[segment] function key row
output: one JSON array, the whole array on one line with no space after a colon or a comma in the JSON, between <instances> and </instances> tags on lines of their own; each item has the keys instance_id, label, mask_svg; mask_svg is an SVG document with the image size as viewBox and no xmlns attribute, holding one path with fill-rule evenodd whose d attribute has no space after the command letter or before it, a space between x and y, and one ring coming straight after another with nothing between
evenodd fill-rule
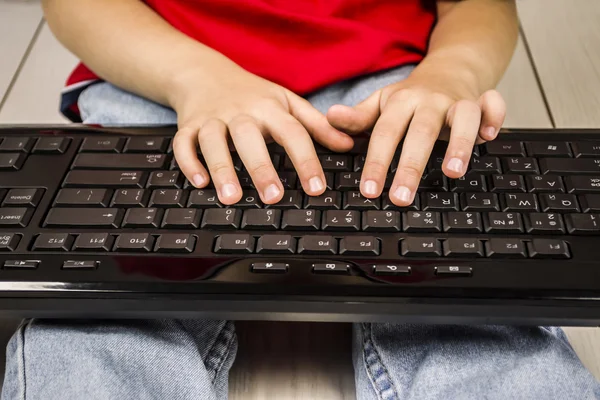
<instances>
[{"instance_id":1,"label":"function key row","mask_svg":"<svg viewBox=\"0 0 600 400\"><path fill-rule=\"evenodd\" d=\"M89 137L85 138L80 148L80 152L125 153L166 153L169 147L171 139L166 137L159 137L149 136L147 137L138 136L129 138L123 137Z\"/></svg>"},{"instance_id":2,"label":"function key row","mask_svg":"<svg viewBox=\"0 0 600 400\"><path fill-rule=\"evenodd\" d=\"M27 137L12 136L8 137L0 138L0 153L14 152L17 153L29 153L62 154L68 149L71 139L66 137L48 136L36 139L32 137Z\"/></svg>"}]
</instances>

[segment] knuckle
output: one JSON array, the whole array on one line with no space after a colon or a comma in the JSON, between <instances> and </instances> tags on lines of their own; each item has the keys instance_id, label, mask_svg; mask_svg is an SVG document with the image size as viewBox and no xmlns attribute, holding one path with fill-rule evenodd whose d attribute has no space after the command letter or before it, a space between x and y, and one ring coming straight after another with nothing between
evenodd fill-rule
<instances>
[{"instance_id":1,"label":"knuckle","mask_svg":"<svg viewBox=\"0 0 600 400\"><path fill-rule=\"evenodd\" d=\"M373 137L377 140L381 139L386 140L392 139L396 140L398 138L399 134L399 133L392 128L390 127L384 126L380 126L382 127L378 127L373 131L372 136Z\"/></svg>"},{"instance_id":2,"label":"knuckle","mask_svg":"<svg viewBox=\"0 0 600 400\"><path fill-rule=\"evenodd\" d=\"M367 170L370 175L381 176L387 174L388 169L388 165L385 164L385 163L378 159L373 159L375 160L368 160L365 162L364 169L366 172Z\"/></svg>"},{"instance_id":3,"label":"knuckle","mask_svg":"<svg viewBox=\"0 0 600 400\"><path fill-rule=\"evenodd\" d=\"M410 180L415 181L421 178L423 172L423 168L417 161L411 160L406 162L400 166L399 171L399 175L404 177L408 177Z\"/></svg>"},{"instance_id":4,"label":"knuckle","mask_svg":"<svg viewBox=\"0 0 600 400\"><path fill-rule=\"evenodd\" d=\"M421 122L413 122L410 127L409 131L411 135L421 136L428 137L437 137L440 133L438 129L429 123Z\"/></svg>"},{"instance_id":5,"label":"knuckle","mask_svg":"<svg viewBox=\"0 0 600 400\"><path fill-rule=\"evenodd\" d=\"M253 118L247 115L237 115L232 119L230 123L231 133L234 134L243 134L241 135L249 134L255 132L257 128L256 123Z\"/></svg>"},{"instance_id":6,"label":"knuckle","mask_svg":"<svg viewBox=\"0 0 600 400\"><path fill-rule=\"evenodd\" d=\"M320 173L322 169L318 158L314 157L306 158L297 161L297 166L296 170L301 174L311 176L317 173Z\"/></svg>"},{"instance_id":7,"label":"knuckle","mask_svg":"<svg viewBox=\"0 0 600 400\"><path fill-rule=\"evenodd\" d=\"M471 137L460 135L455 135L452 139L453 145L454 145L459 148L467 148L472 147L475 139L475 137Z\"/></svg>"},{"instance_id":8,"label":"knuckle","mask_svg":"<svg viewBox=\"0 0 600 400\"><path fill-rule=\"evenodd\" d=\"M233 169L233 168L229 163L220 161L212 164L209 167L210 170L212 175L222 177L228 175L234 174Z\"/></svg>"},{"instance_id":9,"label":"knuckle","mask_svg":"<svg viewBox=\"0 0 600 400\"><path fill-rule=\"evenodd\" d=\"M253 178L264 179L271 176L273 171L273 164L269 161L258 161L247 167L248 168L252 176L253 174Z\"/></svg>"},{"instance_id":10,"label":"knuckle","mask_svg":"<svg viewBox=\"0 0 600 400\"><path fill-rule=\"evenodd\" d=\"M430 104L436 109L448 109L451 105L453 103L453 99L446 95L442 93L434 92L429 95L427 101Z\"/></svg>"}]
</instances>

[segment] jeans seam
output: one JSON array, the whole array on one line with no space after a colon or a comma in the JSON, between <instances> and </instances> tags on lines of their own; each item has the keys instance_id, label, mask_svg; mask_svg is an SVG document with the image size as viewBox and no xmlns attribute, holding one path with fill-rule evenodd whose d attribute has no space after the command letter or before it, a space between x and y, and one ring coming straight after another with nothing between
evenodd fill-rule
<instances>
[{"instance_id":1,"label":"jeans seam","mask_svg":"<svg viewBox=\"0 0 600 400\"><path fill-rule=\"evenodd\" d=\"M22 324L20 328L19 328L17 344L17 350L19 354L18 359L18 369L19 381L21 390L20 396L19 396L22 400L26 400L27 389L26 378L25 355L25 337L26 331L31 325L34 319L30 319Z\"/></svg>"},{"instance_id":2,"label":"jeans seam","mask_svg":"<svg viewBox=\"0 0 600 400\"><path fill-rule=\"evenodd\" d=\"M390 400L399 399L397 390L389 374L388 370L382 360L380 355L375 346L370 322L362 324L363 330L363 358L365 367L373 388L376 392L378 399L385 400ZM384 395L384 392L390 390L391 388L391 393Z\"/></svg>"},{"instance_id":3,"label":"jeans seam","mask_svg":"<svg viewBox=\"0 0 600 400\"><path fill-rule=\"evenodd\" d=\"M216 337L211 348L207 354L206 359L207 361L206 366L207 370L211 371L212 376L210 381L213 385L221 369L229 352L234 339L233 328L233 322L227 321ZM218 361L211 361L216 360Z\"/></svg>"}]
</instances>

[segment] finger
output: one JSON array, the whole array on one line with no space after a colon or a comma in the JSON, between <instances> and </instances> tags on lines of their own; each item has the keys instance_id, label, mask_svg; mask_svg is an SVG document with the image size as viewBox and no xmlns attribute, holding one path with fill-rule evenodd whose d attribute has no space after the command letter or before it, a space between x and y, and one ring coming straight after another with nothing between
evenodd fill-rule
<instances>
[{"instance_id":1,"label":"finger","mask_svg":"<svg viewBox=\"0 0 600 400\"><path fill-rule=\"evenodd\" d=\"M503 124L506 116L506 104L500 93L495 90L489 90L481 96L478 103L482 111L481 125L479 131L479 136L482 140L487 141L494 140Z\"/></svg>"},{"instance_id":2,"label":"finger","mask_svg":"<svg viewBox=\"0 0 600 400\"><path fill-rule=\"evenodd\" d=\"M274 204L281 200L283 193L283 187L279 178L274 168L262 133L256 121L252 118L248 116L240 116L233 119L229 124L229 132L234 144L243 163L248 171L253 182L262 200L266 204Z\"/></svg>"},{"instance_id":3,"label":"finger","mask_svg":"<svg viewBox=\"0 0 600 400\"><path fill-rule=\"evenodd\" d=\"M222 121L217 119L213 119L208 121L203 125L198 134L198 141L215 186L219 200L224 204L229 205L233 204L239 201L242 196L242 192L233 164L227 141L227 125Z\"/></svg>"},{"instance_id":4,"label":"finger","mask_svg":"<svg viewBox=\"0 0 600 400\"><path fill-rule=\"evenodd\" d=\"M413 200L422 175L427 163L434 145L445 120L447 108L436 108L431 106L427 106L422 108L417 108L409 127L403 146L398 168L390 190L390 200L395 204L399 206L407 206L411 204Z\"/></svg>"},{"instance_id":5,"label":"finger","mask_svg":"<svg viewBox=\"0 0 600 400\"><path fill-rule=\"evenodd\" d=\"M312 106L308 101L298 96L293 97L289 96L290 114L302 124L313 139L320 144L336 152L344 152L350 150L355 143L351 137L331 126L326 117Z\"/></svg>"},{"instance_id":6,"label":"finger","mask_svg":"<svg viewBox=\"0 0 600 400\"><path fill-rule=\"evenodd\" d=\"M188 180L197 188L203 188L209 183L210 179L208 173L198 158L197 151L197 130L189 127L181 127L173 138L173 152L179 167Z\"/></svg>"},{"instance_id":7,"label":"finger","mask_svg":"<svg viewBox=\"0 0 600 400\"><path fill-rule=\"evenodd\" d=\"M371 130L374 126L380 115L380 105L381 91L377 91L354 107L342 105L333 105L328 111L326 116L330 124L338 129L348 133L355 134Z\"/></svg>"},{"instance_id":8,"label":"finger","mask_svg":"<svg viewBox=\"0 0 600 400\"><path fill-rule=\"evenodd\" d=\"M266 125L273 139L284 148L298 174L304 190L307 194L314 196L322 194L326 189L325 177L313 143L306 129L295 119L291 115L281 112L280 115L274 115Z\"/></svg>"},{"instance_id":9,"label":"finger","mask_svg":"<svg viewBox=\"0 0 600 400\"><path fill-rule=\"evenodd\" d=\"M448 119L451 120L451 129L449 142L442 168L444 173L449 177L455 179L462 177L466 171L479 130L481 118L481 111L479 107L475 102L466 100L460 100L454 104L450 110Z\"/></svg>"},{"instance_id":10,"label":"finger","mask_svg":"<svg viewBox=\"0 0 600 400\"><path fill-rule=\"evenodd\" d=\"M388 103L385 108L379 119L376 123L369 141L369 145L361 179L361 192L365 197L370 198L378 197L383 189L388 170L399 143L404 135L415 110L415 106L409 103L396 101Z\"/></svg>"}]
</instances>

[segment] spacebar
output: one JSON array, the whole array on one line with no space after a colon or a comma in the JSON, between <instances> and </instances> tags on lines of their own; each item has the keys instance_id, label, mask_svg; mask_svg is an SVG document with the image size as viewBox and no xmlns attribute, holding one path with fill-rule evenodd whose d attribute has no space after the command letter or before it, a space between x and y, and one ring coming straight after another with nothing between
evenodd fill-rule
<instances>
[{"instance_id":1,"label":"spacebar","mask_svg":"<svg viewBox=\"0 0 600 400\"><path fill-rule=\"evenodd\" d=\"M54 208L49 211L44 223L44 227L92 227L115 228L119 227L123 216L123 210L115 208Z\"/></svg>"}]
</instances>

